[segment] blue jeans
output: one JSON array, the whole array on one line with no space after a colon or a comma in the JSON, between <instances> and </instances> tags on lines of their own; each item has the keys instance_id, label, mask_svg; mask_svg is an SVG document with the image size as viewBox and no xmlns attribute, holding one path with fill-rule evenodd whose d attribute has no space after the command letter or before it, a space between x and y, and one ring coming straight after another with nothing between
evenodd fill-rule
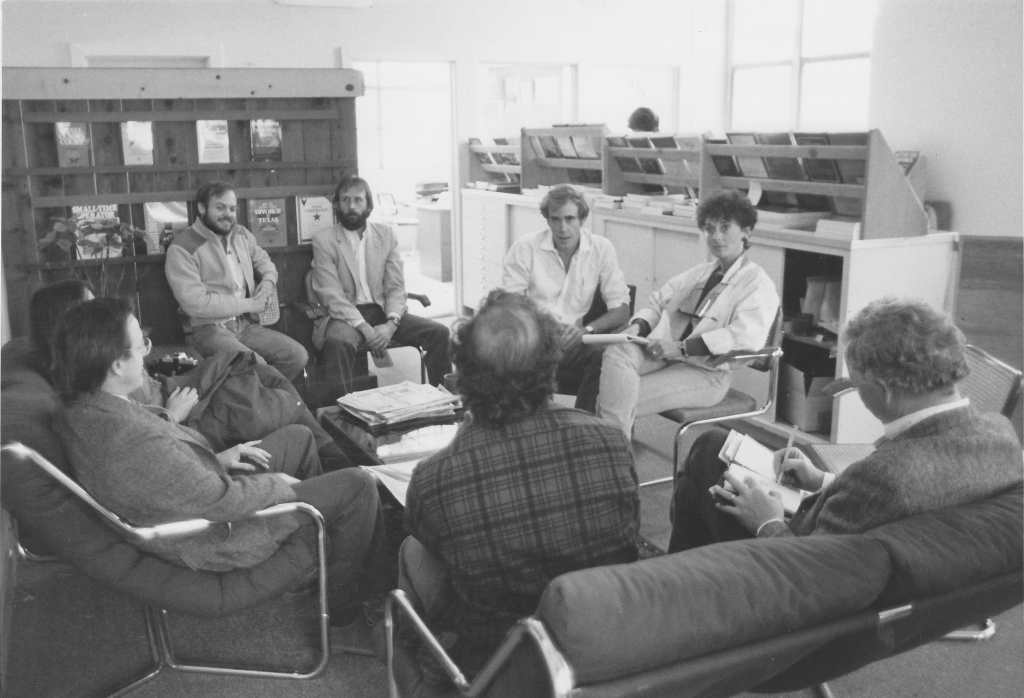
<instances>
[{"instance_id":1,"label":"blue jeans","mask_svg":"<svg viewBox=\"0 0 1024 698\"><path fill-rule=\"evenodd\" d=\"M205 358L222 351L236 352L248 349L256 353L261 360L275 368L294 384L301 378L308 361L308 354L305 348L295 340L277 331L265 328L244 318L235 318L223 324L208 324L193 327L191 334L187 335L187 341Z\"/></svg>"}]
</instances>

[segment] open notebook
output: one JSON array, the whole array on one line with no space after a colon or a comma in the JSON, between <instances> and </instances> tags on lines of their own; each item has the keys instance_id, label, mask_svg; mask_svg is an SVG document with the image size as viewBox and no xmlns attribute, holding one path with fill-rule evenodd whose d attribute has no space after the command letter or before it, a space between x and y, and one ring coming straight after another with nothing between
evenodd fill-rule
<instances>
[{"instance_id":1,"label":"open notebook","mask_svg":"<svg viewBox=\"0 0 1024 698\"><path fill-rule=\"evenodd\" d=\"M752 477L770 490L780 493L785 513L790 516L795 513L806 492L777 482L773 462L773 452L750 437L732 429L719 454L719 458L729 465L728 472L741 479ZM722 486L728 489L732 488L726 481Z\"/></svg>"}]
</instances>

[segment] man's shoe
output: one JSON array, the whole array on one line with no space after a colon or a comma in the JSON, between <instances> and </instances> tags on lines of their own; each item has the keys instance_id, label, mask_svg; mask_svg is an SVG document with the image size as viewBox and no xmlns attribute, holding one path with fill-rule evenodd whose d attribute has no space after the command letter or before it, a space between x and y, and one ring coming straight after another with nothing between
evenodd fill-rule
<instances>
[{"instance_id":1,"label":"man's shoe","mask_svg":"<svg viewBox=\"0 0 1024 698\"><path fill-rule=\"evenodd\" d=\"M377 656L376 643L374 637L374 627L368 624L363 615L359 614L357 618L345 626L330 626L330 644L332 654L353 654L365 656Z\"/></svg>"}]
</instances>

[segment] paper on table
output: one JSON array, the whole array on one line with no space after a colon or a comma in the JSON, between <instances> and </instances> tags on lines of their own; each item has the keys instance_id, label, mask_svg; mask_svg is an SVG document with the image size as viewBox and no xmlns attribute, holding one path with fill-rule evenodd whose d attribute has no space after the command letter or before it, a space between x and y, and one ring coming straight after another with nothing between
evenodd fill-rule
<instances>
[{"instance_id":1,"label":"paper on table","mask_svg":"<svg viewBox=\"0 0 1024 698\"><path fill-rule=\"evenodd\" d=\"M592 334L581 337L582 344L601 345L627 343L632 343L645 346L651 342L646 338L634 335L618 334Z\"/></svg>"},{"instance_id":2,"label":"paper on table","mask_svg":"<svg viewBox=\"0 0 1024 698\"><path fill-rule=\"evenodd\" d=\"M412 474L419 461L414 461L372 466L359 466L375 476L395 497L401 505L405 506L407 492Z\"/></svg>"}]
</instances>

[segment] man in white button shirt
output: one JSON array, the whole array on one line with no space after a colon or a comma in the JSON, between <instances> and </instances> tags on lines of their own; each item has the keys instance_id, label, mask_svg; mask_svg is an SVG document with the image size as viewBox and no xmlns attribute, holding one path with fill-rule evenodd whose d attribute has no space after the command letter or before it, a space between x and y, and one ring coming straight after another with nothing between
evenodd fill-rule
<instances>
[{"instance_id":1,"label":"man in white button shirt","mask_svg":"<svg viewBox=\"0 0 1024 698\"><path fill-rule=\"evenodd\" d=\"M563 356L556 376L559 393L576 394L575 406L591 413L595 411L602 356L601 348L584 344L580 341L585 334L612 332L624 325L629 316L629 291L617 261L615 249L609 241L582 228L589 214L589 207L580 191L566 183L552 188L541 201L540 208L549 228L522 237L511 246L504 261L502 287L507 291L525 294L560 322ZM598 289L608 311L584 326L582 322L593 302Z\"/></svg>"},{"instance_id":2,"label":"man in white button shirt","mask_svg":"<svg viewBox=\"0 0 1024 698\"><path fill-rule=\"evenodd\" d=\"M421 347L424 351L429 384L437 386L452 369L448 355L448 328L437 322L407 313L407 301L402 260L399 255L395 234L389 225L367 221L373 209L373 198L369 183L351 174L340 181L335 192L335 207L339 222L331 230L317 233L313 238L312 287L329 314L317 320L312 343L319 349L323 349L328 370L348 389L357 352L369 351L378 357L383 356L391 339L404 345Z\"/></svg>"},{"instance_id":3,"label":"man in white button shirt","mask_svg":"<svg viewBox=\"0 0 1024 698\"><path fill-rule=\"evenodd\" d=\"M236 222L237 197L231 184L224 182L211 182L201 186L196 195L196 203L199 214L191 227L177 234L167 253L165 273L173 293L180 306L179 312L188 342L205 358L221 351L253 350L259 358L278 370L293 384L301 375L309 357L305 348L294 339L259 324L258 314L268 308L276 297L274 293L278 277L275 265L250 231Z\"/></svg>"}]
</instances>

